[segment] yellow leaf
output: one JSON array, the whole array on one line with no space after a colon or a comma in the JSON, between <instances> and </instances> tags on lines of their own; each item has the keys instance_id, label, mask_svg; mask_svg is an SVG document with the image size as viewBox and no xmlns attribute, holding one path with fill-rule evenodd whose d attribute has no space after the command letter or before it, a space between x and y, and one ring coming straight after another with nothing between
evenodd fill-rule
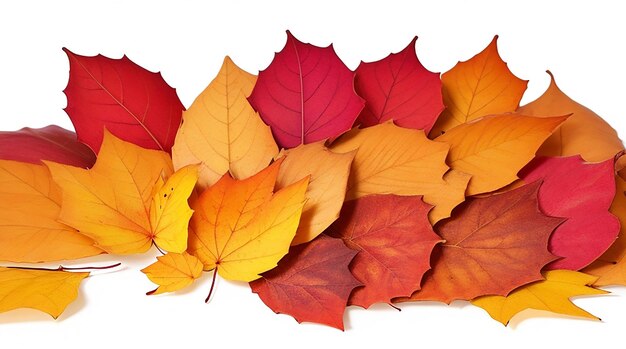
<instances>
[{"instance_id":1,"label":"yellow leaf","mask_svg":"<svg viewBox=\"0 0 626 349\"><path fill-rule=\"evenodd\" d=\"M145 149L119 139L105 131L103 143L95 165L92 169L87 170L66 165L46 162L56 183L61 187L63 194L63 202L60 215L61 221L77 229L94 240L98 246L110 253L123 254L141 253L149 249L154 240L164 245L162 247L170 252L182 253L186 248L187 226L189 219L189 209L185 202L191 193L197 172L194 166L182 169L179 174L175 175L163 185L163 177L168 177L172 174L171 162L166 152Z\"/></svg>"},{"instance_id":2,"label":"yellow leaf","mask_svg":"<svg viewBox=\"0 0 626 349\"><path fill-rule=\"evenodd\" d=\"M616 185L616 194L609 211L619 219L620 225L620 232L617 239L609 249L597 260L583 270L586 273L600 277L593 285L599 286L618 285L626 285L626 185L626 181L618 174L615 175Z\"/></svg>"},{"instance_id":3,"label":"yellow leaf","mask_svg":"<svg viewBox=\"0 0 626 349\"><path fill-rule=\"evenodd\" d=\"M310 176L310 180L306 195L307 201L304 207L298 229L292 245L304 243L312 240L325 230L333 222L337 219L345 199L346 187L352 161L356 153L337 154L326 148L323 141L299 146L282 152L284 159L280 168L276 184L276 189L281 189L300 180L306 176Z\"/></svg>"},{"instance_id":4,"label":"yellow leaf","mask_svg":"<svg viewBox=\"0 0 626 349\"><path fill-rule=\"evenodd\" d=\"M498 190L518 179L517 175L518 171L534 158L536 150L540 147L544 140L550 136L555 128L564 121L567 117L540 118L510 114L489 116L467 124L459 125L434 140L450 144L450 151L448 157L448 163L452 169L467 173L472 175L467 191L468 196Z\"/></svg>"},{"instance_id":5,"label":"yellow leaf","mask_svg":"<svg viewBox=\"0 0 626 349\"><path fill-rule=\"evenodd\" d=\"M189 221L193 213L188 204L188 199L195 186L198 179L198 165L188 165L175 172L156 192L151 203L150 216L154 242L161 248L168 251L182 251L186 250L187 246L188 229Z\"/></svg>"},{"instance_id":6,"label":"yellow leaf","mask_svg":"<svg viewBox=\"0 0 626 349\"><path fill-rule=\"evenodd\" d=\"M545 280L536 282L522 287L510 293L507 297L499 296L490 296L480 297L472 301L472 304L484 309L496 320L506 325L517 314L526 309L544 310L561 314L594 319L598 318L573 304L569 298L576 296L608 294L608 292L590 287L597 278L580 272L565 270L545 271Z\"/></svg>"},{"instance_id":7,"label":"yellow leaf","mask_svg":"<svg viewBox=\"0 0 626 349\"><path fill-rule=\"evenodd\" d=\"M432 138L436 137L458 125L468 122L487 115L513 112L517 108L527 86L527 81L520 79L513 75L497 52L497 35L486 49L469 60L464 62L460 62L448 72L442 74L442 90L444 103L447 107L437 121L430 134Z\"/></svg>"},{"instance_id":8,"label":"yellow leaf","mask_svg":"<svg viewBox=\"0 0 626 349\"><path fill-rule=\"evenodd\" d=\"M36 309L49 314L54 318L58 318L68 305L77 298L78 292L78 288L82 280L89 276L88 272L73 272L18 269L0 267L0 313L20 308L29 308Z\"/></svg>"},{"instance_id":9,"label":"yellow leaf","mask_svg":"<svg viewBox=\"0 0 626 349\"><path fill-rule=\"evenodd\" d=\"M347 133L332 144L331 150L341 153L356 151L348 183L346 200L352 200L371 194L422 195L425 202L435 206L429 213L430 220L433 224L442 219L450 216L451 210L465 199L464 195L469 175L450 170L445 161L449 148L447 144L428 140L422 131L402 128L390 122L363 129L354 129Z\"/></svg>"},{"instance_id":10,"label":"yellow leaf","mask_svg":"<svg viewBox=\"0 0 626 349\"><path fill-rule=\"evenodd\" d=\"M61 194L59 189L52 180L50 173L45 166L6 160L0 160L0 260L4 261L32 263L68 259L76 259L100 254L105 252L94 246L94 241L66 225L58 222L58 217L61 210Z\"/></svg>"},{"instance_id":11,"label":"yellow leaf","mask_svg":"<svg viewBox=\"0 0 626 349\"><path fill-rule=\"evenodd\" d=\"M183 113L183 123L178 131L172 151L172 156L175 169L191 164L201 163L199 185L205 187L214 184L225 172L230 172L234 178L243 179L255 174L267 166L278 151L269 127L263 123L260 117L248 103L247 98L255 85L256 77L244 71L234 64L227 56L218 75L196 99L189 109Z\"/></svg>"},{"instance_id":12,"label":"yellow leaf","mask_svg":"<svg viewBox=\"0 0 626 349\"><path fill-rule=\"evenodd\" d=\"M141 270L150 280L160 287L146 294L153 295L169 292L173 292L184 288L190 285L201 276L203 269L201 261L193 255L183 252L182 254L174 253L169 253L163 256L156 257L158 261Z\"/></svg>"},{"instance_id":13,"label":"yellow leaf","mask_svg":"<svg viewBox=\"0 0 626 349\"><path fill-rule=\"evenodd\" d=\"M189 241L189 253L196 255L202 261L205 270L217 269L218 274L227 279L249 282L258 278L260 274L275 267L277 263L288 251L297 229L305 199L308 177L303 179L272 194L277 174L281 163L280 159L258 174L241 181L233 179L227 174L214 185L205 190L192 205L195 211L192 217Z\"/></svg>"},{"instance_id":14,"label":"yellow leaf","mask_svg":"<svg viewBox=\"0 0 626 349\"><path fill-rule=\"evenodd\" d=\"M612 158L620 151L625 149L615 130L599 116L591 110L571 99L560 90L556 83L552 74L548 71L551 81L547 90L536 100L519 108L517 112L521 114L540 117L572 114L539 149L538 155L553 156L571 156L580 154L588 162L600 162Z\"/></svg>"}]
</instances>

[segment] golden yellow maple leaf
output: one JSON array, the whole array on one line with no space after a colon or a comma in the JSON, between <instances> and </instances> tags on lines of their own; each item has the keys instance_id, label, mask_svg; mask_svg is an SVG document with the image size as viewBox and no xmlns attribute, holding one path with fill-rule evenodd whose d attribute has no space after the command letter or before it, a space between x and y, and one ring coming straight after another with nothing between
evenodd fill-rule
<instances>
[{"instance_id":1,"label":"golden yellow maple leaf","mask_svg":"<svg viewBox=\"0 0 626 349\"><path fill-rule=\"evenodd\" d=\"M79 284L90 274L87 272L73 272L38 270L26 269L8 268L0 267L0 313L21 308L29 308L36 309L49 314L56 320L69 304L77 298Z\"/></svg>"},{"instance_id":2,"label":"golden yellow maple leaf","mask_svg":"<svg viewBox=\"0 0 626 349\"><path fill-rule=\"evenodd\" d=\"M497 190L509 184L518 179L517 172L533 159L538 148L567 117L563 116L559 117L541 118L510 114L488 116L466 124L460 125L437 137L436 141L450 144L448 163L452 169L464 172L472 175L467 191L467 195L474 195Z\"/></svg>"},{"instance_id":3,"label":"golden yellow maple leaf","mask_svg":"<svg viewBox=\"0 0 626 349\"><path fill-rule=\"evenodd\" d=\"M225 57L223 64L217 76L196 99L189 109L183 113L183 122L178 131L172 153L174 168L177 169L189 164L201 163L199 181L200 187L206 187L215 183L225 173L229 171L234 178L243 179L255 174L267 166L278 151L269 127L264 123L248 102L247 98L255 85L256 77L239 68L229 57Z\"/></svg>"},{"instance_id":4,"label":"golden yellow maple leaf","mask_svg":"<svg viewBox=\"0 0 626 349\"><path fill-rule=\"evenodd\" d=\"M357 152L353 161L347 189L346 200L351 200L372 194L422 195L425 202L434 206L428 215L432 224L442 219L450 216L452 209L465 200L465 191L470 175L456 171L450 171L445 161L449 148L447 144L428 140L423 131L401 128L390 122L362 129L354 129L341 137L331 145L330 150L340 153Z\"/></svg>"},{"instance_id":5,"label":"golden yellow maple leaf","mask_svg":"<svg viewBox=\"0 0 626 349\"><path fill-rule=\"evenodd\" d=\"M517 314L526 309L544 310L561 314L594 319L598 318L573 304L569 298L576 296L608 294L608 292L590 287L597 278L580 272L565 270L555 270L544 272L545 279L522 287L512 292L507 296L485 296L472 300L472 304L485 309L491 317L505 325Z\"/></svg>"},{"instance_id":6,"label":"golden yellow maple leaf","mask_svg":"<svg viewBox=\"0 0 626 349\"><path fill-rule=\"evenodd\" d=\"M467 61L458 63L449 71L442 75L442 90L444 103L447 107L438 119L430 133L432 139L456 126L487 115L513 112L517 108L527 86L527 81L520 79L513 75L497 51L497 35L490 44L481 52Z\"/></svg>"},{"instance_id":7,"label":"golden yellow maple leaf","mask_svg":"<svg viewBox=\"0 0 626 349\"><path fill-rule=\"evenodd\" d=\"M159 286L154 290L147 293L149 295L154 295L169 292L173 292L184 288L190 285L201 276L203 270L203 266L200 260L194 256L184 252L182 254L174 253L168 253L162 256L157 257L157 261L149 266L141 270L150 280Z\"/></svg>"},{"instance_id":8,"label":"golden yellow maple leaf","mask_svg":"<svg viewBox=\"0 0 626 349\"><path fill-rule=\"evenodd\" d=\"M538 155L553 156L567 156L580 155L588 162L600 162L612 158L619 152L624 149L623 143L619 138L616 131L605 121L591 110L571 99L559 89L552 74L548 71L551 80L548 89L536 100L519 108L516 112L525 115L541 117L571 114L569 118L545 142L538 151Z\"/></svg>"},{"instance_id":9,"label":"golden yellow maple leaf","mask_svg":"<svg viewBox=\"0 0 626 349\"><path fill-rule=\"evenodd\" d=\"M284 160L281 165L276 182L276 189L281 189L300 180L307 176L311 176L306 195L307 201L304 206L299 226L292 245L304 243L312 240L330 226L338 217L345 198L347 183L351 165L355 152L350 152L343 154L334 153L324 146L324 141L312 143L298 146L298 147L283 151L280 155Z\"/></svg>"},{"instance_id":10,"label":"golden yellow maple leaf","mask_svg":"<svg viewBox=\"0 0 626 349\"><path fill-rule=\"evenodd\" d=\"M149 249L153 241L161 248L170 252L182 253L187 247L187 225L192 212L186 202L197 181L197 165L185 167L172 176L171 160L166 152L145 149L117 138L105 131L104 139L95 165L88 170L50 162L46 162L54 180L63 191L63 202L59 219L64 223L77 229L94 240L97 246L110 253L123 254L141 253ZM163 184L163 177L168 178Z\"/></svg>"},{"instance_id":11,"label":"golden yellow maple leaf","mask_svg":"<svg viewBox=\"0 0 626 349\"><path fill-rule=\"evenodd\" d=\"M52 180L49 170L43 165L24 163L7 160L0 160L0 260L15 262L27 262L31 263L88 257L104 253L101 249L94 246L94 241L83 235L73 228L57 221L61 208L61 192Z\"/></svg>"},{"instance_id":12,"label":"golden yellow maple leaf","mask_svg":"<svg viewBox=\"0 0 626 349\"><path fill-rule=\"evenodd\" d=\"M189 253L193 254L201 260L205 270L216 270L219 275L227 279L249 282L258 278L260 274L275 267L277 263L288 251L296 232L305 200L305 195L309 178L307 177L274 193L273 189L281 162L280 159L258 174L243 180L234 180L227 173L214 185L205 190L192 204L195 211L192 217L189 241Z\"/></svg>"}]
</instances>

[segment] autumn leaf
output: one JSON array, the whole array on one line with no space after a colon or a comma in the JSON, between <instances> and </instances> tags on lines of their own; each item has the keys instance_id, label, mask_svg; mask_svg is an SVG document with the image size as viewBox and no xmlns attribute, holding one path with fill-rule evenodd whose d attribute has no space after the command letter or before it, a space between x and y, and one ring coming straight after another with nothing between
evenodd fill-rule
<instances>
[{"instance_id":1,"label":"autumn leaf","mask_svg":"<svg viewBox=\"0 0 626 349\"><path fill-rule=\"evenodd\" d=\"M276 313L282 313L291 315L299 322L313 322L327 325L342 330L344 329L343 316L349 296L353 289L361 285L349 271L348 266L357 252L346 247L339 239L334 239L323 235L308 243L292 247L289 253L279 262L277 267L265 273L258 279L250 283L252 291L258 294L262 301Z\"/></svg>"},{"instance_id":2,"label":"autumn leaf","mask_svg":"<svg viewBox=\"0 0 626 349\"><path fill-rule=\"evenodd\" d=\"M260 274L275 267L277 263L287 252L296 232L305 200L305 194L309 179L307 177L274 193L272 193L281 161L277 161L265 170L245 180L235 180L227 173L214 185L205 190L192 204L195 212L192 218L189 240L189 252L199 258L207 271L215 269L223 278L248 282L257 279Z\"/></svg>"},{"instance_id":3,"label":"autumn leaf","mask_svg":"<svg viewBox=\"0 0 626 349\"><path fill-rule=\"evenodd\" d=\"M105 128L117 137L145 148L154 149L170 152L181 118L184 108L177 95L175 90L164 81L160 73L153 73L137 65L125 56L120 59L112 59L99 55L91 57L78 55L65 48L70 64L70 76L68 84L64 92L67 97L68 103L65 109L75 127L79 140L89 146L94 152L98 154L103 138L103 132Z\"/></svg>"},{"instance_id":4,"label":"autumn leaf","mask_svg":"<svg viewBox=\"0 0 626 349\"><path fill-rule=\"evenodd\" d=\"M445 161L449 148L447 144L428 140L422 131L401 128L389 122L364 129L354 129L333 143L330 149L339 153L356 152L348 182L346 200L353 200L370 194L392 194L408 196L423 195L423 201L435 207L428 214L432 224L442 219L450 216L451 210L465 199L465 190L470 176L460 172L450 171Z\"/></svg>"},{"instance_id":5,"label":"autumn leaf","mask_svg":"<svg viewBox=\"0 0 626 349\"><path fill-rule=\"evenodd\" d=\"M343 240L347 246L358 252L350 267L351 272L365 286L355 290L350 297L349 304L367 308L376 303L391 303L392 298L409 296L420 288L422 277L426 271L430 269L430 256L434 246L442 241L434 232L428 220L428 212L431 208L419 196L371 195L345 203L338 221L329 228L327 234Z\"/></svg>"},{"instance_id":6,"label":"autumn leaf","mask_svg":"<svg viewBox=\"0 0 626 349\"><path fill-rule=\"evenodd\" d=\"M509 114L486 117L477 121L455 127L444 134L436 138L436 141L447 143L450 147L448 158L448 163L452 169L467 173L472 176L467 189L467 195L473 195L489 192L499 189L518 179L517 173L529 162L534 158L536 151L545 139L549 137L556 127L567 119L567 117L540 118Z\"/></svg>"},{"instance_id":7,"label":"autumn leaf","mask_svg":"<svg viewBox=\"0 0 626 349\"><path fill-rule=\"evenodd\" d=\"M572 114L545 142L539 150L537 155L554 156L568 156L581 155L586 161L598 162L613 158L618 152L625 149L615 130L594 112L571 99L560 90L556 83L552 74L548 71L551 80L548 89L536 100L520 108L516 111L521 114L540 117Z\"/></svg>"},{"instance_id":8,"label":"autumn leaf","mask_svg":"<svg viewBox=\"0 0 626 349\"><path fill-rule=\"evenodd\" d=\"M264 122L270 126L277 144L283 148L292 148L301 144L306 144L338 136L351 128L365 102L355 93L353 81L354 73L347 68L337 56L332 46L324 48L300 42L287 31L287 42L283 50L276 54L273 61L265 70L260 72L257 82L249 98L250 103L259 113Z\"/></svg>"},{"instance_id":9,"label":"autumn leaf","mask_svg":"<svg viewBox=\"0 0 626 349\"><path fill-rule=\"evenodd\" d=\"M52 180L49 170L43 165L25 163L8 160L0 160L0 260L5 261L30 263L81 258L100 254L105 252L94 246L94 241L83 235L73 228L57 221L61 208L61 192Z\"/></svg>"},{"instance_id":10,"label":"autumn leaf","mask_svg":"<svg viewBox=\"0 0 626 349\"><path fill-rule=\"evenodd\" d=\"M72 226L93 239L99 247L110 253L121 254L129 254L145 252L149 249L153 242L166 251L181 253L187 248L187 225L192 212L186 202L197 181L197 166L193 165L184 168L171 175L172 169L171 161L167 153L161 151L149 150L121 140L105 131L103 144L94 167L88 170L65 165L47 162L53 178L63 191L63 203L59 219L66 224ZM169 179L163 183L164 177Z\"/></svg>"},{"instance_id":11,"label":"autumn leaf","mask_svg":"<svg viewBox=\"0 0 626 349\"><path fill-rule=\"evenodd\" d=\"M29 128L23 128L17 131L0 131L0 159L20 161L37 164L41 164L41 160L48 160L84 168L91 167L96 160L95 155L88 147L78 141L75 133L64 129L55 125L50 125L45 127L37 129Z\"/></svg>"},{"instance_id":12,"label":"autumn leaf","mask_svg":"<svg viewBox=\"0 0 626 349\"><path fill-rule=\"evenodd\" d=\"M599 277L593 284L597 286L620 285L626 285L626 236L625 232L626 226L626 181L619 172L615 176L616 193L609 210L614 215L618 218L620 225L620 231L617 239L605 253L589 266L582 271Z\"/></svg>"},{"instance_id":13,"label":"autumn leaf","mask_svg":"<svg viewBox=\"0 0 626 349\"><path fill-rule=\"evenodd\" d=\"M499 55L497 48L497 42L498 36L495 36L491 43L480 53L465 62L460 62L448 72L442 74L443 96L443 102L446 108L435 124L429 135L434 138L457 126L487 115L511 112L516 110L527 86L527 81L520 79L513 75ZM562 114L553 114L553 116L568 114L567 112Z\"/></svg>"},{"instance_id":14,"label":"autumn leaf","mask_svg":"<svg viewBox=\"0 0 626 349\"><path fill-rule=\"evenodd\" d=\"M153 295L176 291L184 288L190 285L201 276L203 270L203 266L200 260L194 256L184 252L182 254L174 253L168 253L162 256L157 257L157 261L149 266L141 270L150 280L160 286L146 295Z\"/></svg>"},{"instance_id":15,"label":"autumn leaf","mask_svg":"<svg viewBox=\"0 0 626 349\"><path fill-rule=\"evenodd\" d=\"M201 163L199 183L203 188L213 184L226 172L230 172L234 178L243 179L255 174L266 167L278 152L270 130L263 122L248 102L247 98L255 84L256 77L239 68L230 58L226 57L217 76L197 98L188 110L183 113L183 123L178 131L172 151L173 164L175 169L191 164Z\"/></svg>"},{"instance_id":16,"label":"autumn leaf","mask_svg":"<svg viewBox=\"0 0 626 349\"><path fill-rule=\"evenodd\" d=\"M423 129L427 135L435 121L444 108L442 97L442 84L438 74L428 71L418 60L415 48L417 37L403 50L395 54L391 54L384 59L375 62L367 63L362 62L355 71L355 89L358 95L365 99L365 106L356 122L363 127L367 127L382 123L389 120L394 120L395 124L406 128Z\"/></svg>"},{"instance_id":17,"label":"autumn leaf","mask_svg":"<svg viewBox=\"0 0 626 349\"><path fill-rule=\"evenodd\" d=\"M58 318L68 305L76 299L78 295L78 288L83 279L90 275L88 272L74 272L54 271L32 270L0 267L0 313L22 308L30 308L42 311L50 315L54 318Z\"/></svg>"},{"instance_id":18,"label":"autumn leaf","mask_svg":"<svg viewBox=\"0 0 626 349\"><path fill-rule=\"evenodd\" d=\"M579 270L591 263L603 254L617 238L620 228L619 220L608 211L615 194L614 160L610 159L600 163L587 163L579 156L550 158L538 157L520 172L520 177L527 183L541 180L543 183L539 190L539 202L542 212L550 216L568 218L565 222L555 229L550 239L549 250L561 258L548 265L546 269L553 270L560 269Z\"/></svg>"},{"instance_id":19,"label":"autumn leaf","mask_svg":"<svg viewBox=\"0 0 626 349\"><path fill-rule=\"evenodd\" d=\"M434 249L433 268L424 278L421 289L410 297L394 300L400 302L416 300L434 300L449 303L454 300L469 300L486 295L506 295L517 287L543 279L540 271L545 265L557 258L548 251L548 241L551 233L564 219L549 217L540 211L537 198L540 183L536 182L501 194L497 194L484 198L471 198L458 208L455 216L437 226L437 232L446 241Z\"/></svg>"},{"instance_id":20,"label":"autumn leaf","mask_svg":"<svg viewBox=\"0 0 626 349\"><path fill-rule=\"evenodd\" d=\"M305 177L311 176L306 195L307 201L304 206L299 226L292 244L294 245L310 241L320 234L337 219L344 201L350 168L355 152L338 154L331 151L324 146L324 141L299 146L282 152L280 157L284 157L276 182L276 189L281 189L296 182Z\"/></svg>"},{"instance_id":21,"label":"autumn leaf","mask_svg":"<svg viewBox=\"0 0 626 349\"><path fill-rule=\"evenodd\" d=\"M526 309L546 310L554 313L600 320L597 317L578 307L570 301L570 297L605 294L609 292L588 287L596 281L596 277L569 270L554 270L545 272L545 280L535 282L512 292L507 296L487 296L478 298L472 301L472 304L485 309L493 318L506 326L515 315Z\"/></svg>"}]
</instances>

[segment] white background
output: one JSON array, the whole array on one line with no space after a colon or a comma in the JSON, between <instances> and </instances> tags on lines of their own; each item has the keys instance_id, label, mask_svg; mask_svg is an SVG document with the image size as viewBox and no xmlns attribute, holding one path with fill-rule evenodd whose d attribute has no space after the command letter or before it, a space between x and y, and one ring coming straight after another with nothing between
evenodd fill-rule
<instances>
[{"instance_id":1,"label":"white background","mask_svg":"<svg viewBox=\"0 0 626 349\"><path fill-rule=\"evenodd\" d=\"M423 64L432 71L447 71L459 60L465 60L482 50L496 33L500 35L500 52L516 76L530 80L524 103L535 98L548 86L548 76L543 72L550 68L564 91L605 118L625 137L626 123L623 119L626 73L624 52L625 12L614 2L595 1L591 7L576 1L427 1L316 1L308 3L293 1L171 1L31 1L3 0L0 5L0 130L13 130L26 126L60 125L72 128L62 108L67 104L63 91L68 79L68 61L61 48L65 46L79 54L92 55L99 53L118 58L124 53L146 69L162 71L167 82L176 88L186 107L215 75L225 54L251 73L266 67L285 43L287 28L303 41L325 46L332 42L341 58L354 70L360 60L376 60L403 48L417 34L417 53ZM213 301L207 305L203 302L208 286L209 273L190 290L173 295L147 297L143 294L154 287L138 270L152 262L154 251L144 256L92 258L88 263L122 260L126 266L120 271L95 275L84 282L79 297L56 322L32 309L0 314L0 347L5 348L109 348L117 347L166 348L195 347L201 348L252 347L296 348L341 347L486 347L527 348L533 346L588 347L619 343L626 327L626 289L613 287L614 296L580 299L575 302L604 319L600 322L554 317L536 311L517 317L507 329L491 319L483 310L459 302L449 306L433 303L404 306L401 313L383 305L367 311L351 307L345 316L347 332L310 324L298 325L290 316L273 314L246 285L218 281Z\"/></svg>"}]
</instances>

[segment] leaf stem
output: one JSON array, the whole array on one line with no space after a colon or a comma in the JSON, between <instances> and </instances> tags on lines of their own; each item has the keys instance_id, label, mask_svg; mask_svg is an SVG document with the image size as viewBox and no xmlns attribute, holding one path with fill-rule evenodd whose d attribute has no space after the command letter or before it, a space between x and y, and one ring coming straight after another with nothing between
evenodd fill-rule
<instances>
[{"instance_id":1,"label":"leaf stem","mask_svg":"<svg viewBox=\"0 0 626 349\"><path fill-rule=\"evenodd\" d=\"M210 288L208 295L205 300L205 303L208 303L210 299L213 292L216 280L217 272L218 271L218 267L216 266L214 270L214 271Z\"/></svg>"},{"instance_id":2,"label":"leaf stem","mask_svg":"<svg viewBox=\"0 0 626 349\"><path fill-rule=\"evenodd\" d=\"M164 255L167 253L165 252L153 241L152 243L161 254Z\"/></svg>"},{"instance_id":3,"label":"leaf stem","mask_svg":"<svg viewBox=\"0 0 626 349\"><path fill-rule=\"evenodd\" d=\"M60 265L56 268L35 267L15 266L8 266L5 268L16 269L30 270L49 271L70 271L93 270L103 270L115 268L123 264L119 262L114 264L105 266L98 266L76 267L67 267Z\"/></svg>"},{"instance_id":4,"label":"leaf stem","mask_svg":"<svg viewBox=\"0 0 626 349\"><path fill-rule=\"evenodd\" d=\"M398 307L390 303L388 303L388 305L398 311L400 311L402 310Z\"/></svg>"}]
</instances>

